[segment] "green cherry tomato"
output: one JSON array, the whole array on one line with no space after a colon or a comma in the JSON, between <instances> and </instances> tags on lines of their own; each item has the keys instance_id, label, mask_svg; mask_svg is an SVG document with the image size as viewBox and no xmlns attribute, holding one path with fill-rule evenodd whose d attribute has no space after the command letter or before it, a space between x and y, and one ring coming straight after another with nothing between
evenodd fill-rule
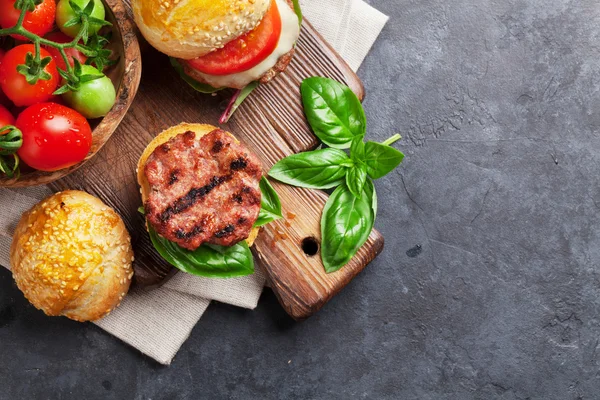
<instances>
[{"instance_id":1,"label":"green cherry tomato","mask_svg":"<svg viewBox=\"0 0 600 400\"><path fill-rule=\"evenodd\" d=\"M106 75L102 77L88 82L82 83L79 90L74 92L70 91L63 94L63 98L68 105L89 119L98 118L106 115L115 103L116 95L115 88L112 82ZM88 65L82 65L82 75L97 75L102 74L95 68Z\"/></svg>"},{"instance_id":2,"label":"green cherry tomato","mask_svg":"<svg viewBox=\"0 0 600 400\"><path fill-rule=\"evenodd\" d=\"M105 9L101 0L59 0L56 9L56 22L59 29L68 36L73 38L77 36L81 28L81 24L65 27L65 23L77 16L70 4L70 1L72 1L83 10L90 1L94 1L94 7L91 13L91 16L98 19L103 20L105 19ZM97 24L90 24L88 31L90 36L95 33L102 27Z\"/></svg>"}]
</instances>

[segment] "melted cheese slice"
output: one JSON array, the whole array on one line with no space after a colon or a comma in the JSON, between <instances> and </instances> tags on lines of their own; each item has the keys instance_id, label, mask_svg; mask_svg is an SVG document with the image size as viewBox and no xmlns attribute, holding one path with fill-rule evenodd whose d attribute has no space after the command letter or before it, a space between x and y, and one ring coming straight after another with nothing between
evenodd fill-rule
<instances>
[{"instance_id":1,"label":"melted cheese slice","mask_svg":"<svg viewBox=\"0 0 600 400\"><path fill-rule=\"evenodd\" d=\"M202 77L205 82L214 87L228 87L239 88L244 87L250 83L259 79L267 72L276 65L280 57L288 53L294 46L300 34L300 27L298 21L298 17L294 11L289 5L286 0L275 0L278 7L282 23L282 29L278 44L275 50L262 62L249 70L234 74L221 76L210 75L195 71L195 75Z\"/></svg>"}]
</instances>

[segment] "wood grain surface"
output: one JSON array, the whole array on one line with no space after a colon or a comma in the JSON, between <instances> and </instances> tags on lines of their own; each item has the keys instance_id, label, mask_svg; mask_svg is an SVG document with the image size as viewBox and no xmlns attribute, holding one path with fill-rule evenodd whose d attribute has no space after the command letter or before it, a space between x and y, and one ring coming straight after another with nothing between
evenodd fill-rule
<instances>
[{"instance_id":1,"label":"wood grain surface","mask_svg":"<svg viewBox=\"0 0 600 400\"><path fill-rule=\"evenodd\" d=\"M170 66L167 57L149 49L143 52L144 73L138 94L129 112L110 141L93 160L74 173L52 185L53 189L82 189L98 196L120 212L132 234L136 258L134 266L136 274L135 283L146 287L158 285L175 272L153 249L145 230L143 218L137 211L141 201L135 175L135 169L138 159L148 142L162 130L181 122L216 124L232 92L223 92L213 96L197 93L181 80ZM323 192L301 189L274 183L282 201L285 219L264 227L253 249L260 268L264 268L283 307L294 319L304 319L316 312L367 265L383 249L383 238L377 231L373 231L370 238L350 264L334 274L326 274L318 253L312 256L305 254L301 246L304 239L313 238L320 244L320 216L328 195ZM299 42L296 56L287 71L253 93L224 128L231 132L256 153L263 163L265 172L276 162L287 155L316 148L319 143L309 128L302 109L299 86L304 78L312 76L327 76L348 84L362 100L364 93L363 86L355 74L310 25L305 22Z\"/></svg>"},{"instance_id":2,"label":"wood grain surface","mask_svg":"<svg viewBox=\"0 0 600 400\"><path fill-rule=\"evenodd\" d=\"M105 4L110 8L105 17L111 24L112 35L111 43L109 47L113 52L118 63L105 71L117 90L117 96L115 104L109 113L103 118L90 121L93 131L93 138L92 147L89 153L83 161L69 168L51 172L36 171L27 167L22 168L21 176L17 179L0 175L0 187L22 187L33 186L51 183L73 172L82 166L93 157L106 143L117 128L127 112L135 97L139 85L141 74L140 50L136 34L136 27L128 16L127 6L120 0L105 0Z\"/></svg>"}]
</instances>

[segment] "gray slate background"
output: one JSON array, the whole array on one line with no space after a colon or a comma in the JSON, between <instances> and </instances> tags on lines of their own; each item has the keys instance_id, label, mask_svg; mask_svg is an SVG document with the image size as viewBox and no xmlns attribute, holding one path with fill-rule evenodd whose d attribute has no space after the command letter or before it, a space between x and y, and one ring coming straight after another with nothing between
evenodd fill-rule
<instances>
[{"instance_id":1,"label":"gray slate background","mask_svg":"<svg viewBox=\"0 0 600 400\"><path fill-rule=\"evenodd\" d=\"M366 271L314 318L302 323L293 323L280 308L271 292L265 293L256 312L213 304L170 368L160 366L91 325L82 325L63 319L49 319L27 305L6 271L0 270L0 399L179 399L220 398L243 399L598 399L600 391L599 352L600 324L600 217L600 4L595 0L370 0L392 18L360 72L368 92L366 106L371 138L382 140L399 131L405 136L400 145L408 156L400 170L377 183L381 207L377 225L386 238L386 250Z\"/></svg>"}]
</instances>

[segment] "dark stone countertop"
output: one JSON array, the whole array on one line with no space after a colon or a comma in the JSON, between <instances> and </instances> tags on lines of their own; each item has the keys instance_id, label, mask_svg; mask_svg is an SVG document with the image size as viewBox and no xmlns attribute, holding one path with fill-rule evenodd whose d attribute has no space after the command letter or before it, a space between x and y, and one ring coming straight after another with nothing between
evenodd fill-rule
<instances>
[{"instance_id":1,"label":"dark stone countertop","mask_svg":"<svg viewBox=\"0 0 600 400\"><path fill-rule=\"evenodd\" d=\"M202 398L265 399L597 399L600 392L599 352L600 324L600 10L597 0L370 0L392 18L360 71L368 92L366 104L370 137L382 140L399 131L405 136L400 145L408 157L398 171L377 183L381 211L376 225L386 237L386 251L316 317L298 324L286 317L270 290L265 293L256 312L218 304L211 306L170 367L163 367L93 326L46 317L26 304L7 271L0 271L0 399L197 399Z\"/></svg>"}]
</instances>

